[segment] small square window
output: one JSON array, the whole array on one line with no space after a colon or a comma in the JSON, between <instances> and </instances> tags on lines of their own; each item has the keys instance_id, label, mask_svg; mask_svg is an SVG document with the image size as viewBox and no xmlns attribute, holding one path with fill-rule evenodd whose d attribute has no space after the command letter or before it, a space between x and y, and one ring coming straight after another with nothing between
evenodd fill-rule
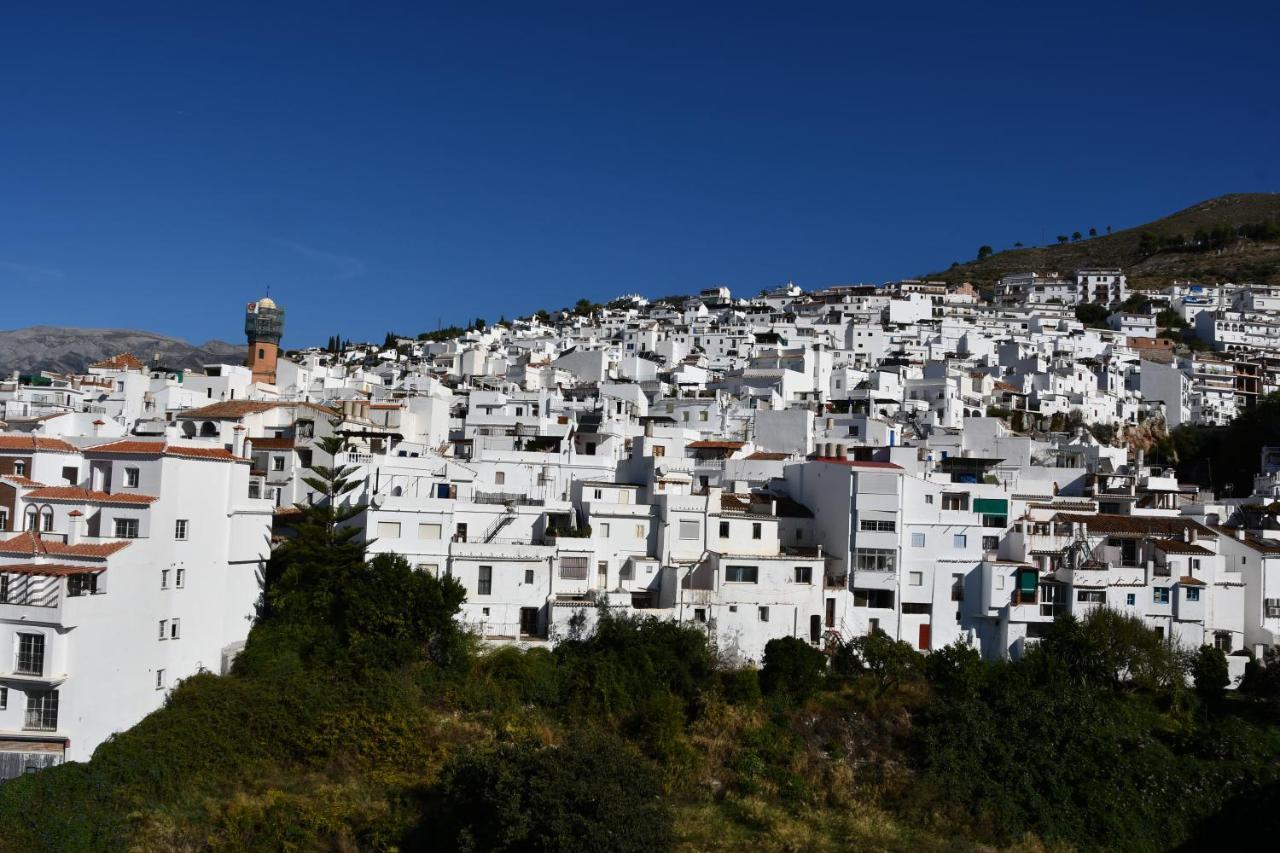
<instances>
[{"instance_id":1,"label":"small square window","mask_svg":"<svg viewBox=\"0 0 1280 853\"><path fill-rule=\"evenodd\" d=\"M908 573L908 581L910 586L923 586L923 573L918 571L914 571Z\"/></svg>"},{"instance_id":2,"label":"small square window","mask_svg":"<svg viewBox=\"0 0 1280 853\"><path fill-rule=\"evenodd\" d=\"M140 472L138 468L134 467L125 468L125 486L128 488L137 488L140 480Z\"/></svg>"},{"instance_id":3,"label":"small square window","mask_svg":"<svg viewBox=\"0 0 1280 853\"><path fill-rule=\"evenodd\" d=\"M967 534L953 534L953 548L962 549L967 547Z\"/></svg>"},{"instance_id":4,"label":"small square window","mask_svg":"<svg viewBox=\"0 0 1280 853\"><path fill-rule=\"evenodd\" d=\"M916 532L911 534L911 547L922 548L926 546L926 535L923 533Z\"/></svg>"},{"instance_id":5,"label":"small square window","mask_svg":"<svg viewBox=\"0 0 1280 853\"><path fill-rule=\"evenodd\" d=\"M719 524L719 538L728 538L730 534L730 525L728 521L721 521Z\"/></svg>"},{"instance_id":6,"label":"small square window","mask_svg":"<svg viewBox=\"0 0 1280 853\"><path fill-rule=\"evenodd\" d=\"M925 494L925 504L934 504L934 496L931 494Z\"/></svg>"},{"instance_id":7,"label":"small square window","mask_svg":"<svg viewBox=\"0 0 1280 853\"><path fill-rule=\"evenodd\" d=\"M534 584L534 576L535 574L533 569L526 569L524 575L524 580L525 584L530 585Z\"/></svg>"},{"instance_id":8,"label":"small square window","mask_svg":"<svg viewBox=\"0 0 1280 853\"><path fill-rule=\"evenodd\" d=\"M1191 587L1184 589L1187 602L1198 602L1200 599L1200 588Z\"/></svg>"},{"instance_id":9,"label":"small square window","mask_svg":"<svg viewBox=\"0 0 1280 853\"><path fill-rule=\"evenodd\" d=\"M1126 606L1136 606L1136 594L1132 593L1128 593L1126 596Z\"/></svg>"},{"instance_id":10,"label":"small square window","mask_svg":"<svg viewBox=\"0 0 1280 853\"><path fill-rule=\"evenodd\" d=\"M765 606L758 607L758 617L761 622L769 622L769 607Z\"/></svg>"}]
</instances>

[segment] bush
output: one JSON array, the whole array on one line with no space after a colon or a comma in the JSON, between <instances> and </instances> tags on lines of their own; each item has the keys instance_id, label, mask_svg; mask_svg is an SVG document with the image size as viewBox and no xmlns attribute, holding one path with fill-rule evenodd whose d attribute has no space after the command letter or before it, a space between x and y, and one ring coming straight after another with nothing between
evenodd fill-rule
<instances>
[{"instance_id":1,"label":"bush","mask_svg":"<svg viewBox=\"0 0 1280 853\"><path fill-rule=\"evenodd\" d=\"M649 851L669 848L673 842L671 813L658 796L659 780L643 761L616 739L595 734L577 737L562 747L506 745L491 750L469 752L449 763L443 772L435 806L424 818L410 847L429 844L464 851L530 850L535 851Z\"/></svg>"},{"instance_id":2,"label":"bush","mask_svg":"<svg viewBox=\"0 0 1280 853\"><path fill-rule=\"evenodd\" d=\"M821 684L826 671L827 660L825 654L804 641L794 637L783 637L768 641L764 649L763 667L759 675L760 688L765 695L780 695L794 702L801 702L813 693Z\"/></svg>"},{"instance_id":3,"label":"bush","mask_svg":"<svg viewBox=\"0 0 1280 853\"><path fill-rule=\"evenodd\" d=\"M722 694L725 701L732 705L749 706L757 704L762 697L758 670L751 668L723 671L720 678Z\"/></svg>"},{"instance_id":4,"label":"bush","mask_svg":"<svg viewBox=\"0 0 1280 853\"><path fill-rule=\"evenodd\" d=\"M1191 671L1197 693L1207 698L1216 698L1221 697L1230 683L1228 664L1225 653L1221 649L1205 645L1197 650L1191 664Z\"/></svg>"}]
</instances>

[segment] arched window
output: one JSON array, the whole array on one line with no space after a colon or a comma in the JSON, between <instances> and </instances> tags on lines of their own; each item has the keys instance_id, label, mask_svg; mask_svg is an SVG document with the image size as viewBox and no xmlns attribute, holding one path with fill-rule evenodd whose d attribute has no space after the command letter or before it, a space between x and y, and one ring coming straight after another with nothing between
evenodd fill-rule
<instances>
[{"instance_id":1,"label":"arched window","mask_svg":"<svg viewBox=\"0 0 1280 853\"><path fill-rule=\"evenodd\" d=\"M218 431L217 424L210 421L206 421L201 425L200 435L203 437L218 437Z\"/></svg>"},{"instance_id":2,"label":"arched window","mask_svg":"<svg viewBox=\"0 0 1280 853\"><path fill-rule=\"evenodd\" d=\"M28 505L24 514L24 525L23 529L29 531L33 531L37 530L37 510L35 506Z\"/></svg>"},{"instance_id":3,"label":"arched window","mask_svg":"<svg viewBox=\"0 0 1280 853\"><path fill-rule=\"evenodd\" d=\"M40 529L45 532L51 532L53 528L54 515L51 507L46 506L40 511L41 525Z\"/></svg>"},{"instance_id":4,"label":"arched window","mask_svg":"<svg viewBox=\"0 0 1280 853\"><path fill-rule=\"evenodd\" d=\"M197 428L193 421L184 421L182 427L184 435L189 438L195 436Z\"/></svg>"},{"instance_id":5,"label":"arched window","mask_svg":"<svg viewBox=\"0 0 1280 853\"><path fill-rule=\"evenodd\" d=\"M17 460L14 464L14 474L17 476L25 476L26 472L26 464L25 460Z\"/></svg>"}]
</instances>

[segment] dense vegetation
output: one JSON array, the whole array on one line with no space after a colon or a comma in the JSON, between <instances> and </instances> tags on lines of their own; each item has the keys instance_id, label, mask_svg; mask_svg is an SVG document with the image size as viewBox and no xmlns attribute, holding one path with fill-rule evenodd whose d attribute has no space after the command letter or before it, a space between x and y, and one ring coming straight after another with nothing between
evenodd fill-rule
<instances>
[{"instance_id":1,"label":"dense vegetation","mask_svg":"<svg viewBox=\"0 0 1280 853\"><path fill-rule=\"evenodd\" d=\"M1129 618L1104 610L1082 623L1064 617L1020 663L988 664L970 647L955 645L926 656L880 633L855 639L826 656L798 639L771 641L761 670L726 668L696 627L616 616L602 608L597 628L549 648L480 650L451 621L463 597L458 584L414 571L399 557L384 555L367 562L331 499L348 487L343 470L316 469L315 483L330 498L307 510L296 539L279 547L268 570L260 618L231 676L195 675L172 692L164 708L100 747L90 763L56 767L0 788L0 832L8 849L73 851L107 849L484 850L839 849L970 849L989 846L1159 849L1214 842L1276 820L1280 779L1280 659L1251 669L1244 690L1224 693L1225 658L1214 650L1181 651Z\"/></svg>"},{"instance_id":2,"label":"dense vegetation","mask_svg":"<svg viewBox=\"0 0 1280 853\"><path fill-rule=\"evenodd\" d=\"M1280 446L1280 394L1270 394L1260 398L1256 406L1247 409L1226 427L1183 425L1171 430L1167 448L1168 456L1177 460L1176 469L1180 480L1205 486L1237 497L1253 494L1253 477L1259 472L1260 459L1259 449L1265 446Z\"/></svg>"}]
</instances>

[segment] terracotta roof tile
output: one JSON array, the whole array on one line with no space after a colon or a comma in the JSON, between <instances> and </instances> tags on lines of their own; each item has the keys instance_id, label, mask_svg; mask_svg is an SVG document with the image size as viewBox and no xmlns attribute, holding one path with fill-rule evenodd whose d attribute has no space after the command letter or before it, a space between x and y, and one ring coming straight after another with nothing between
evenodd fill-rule
<instances>
[{"instance_id":1,"label":"terracotta roof tile","mask_svg":"<svg viewBox=\"0 0 1280 853\"><path fill-rule=\"evenodd\" d=\"M126 370L141 370L146 366L131 353L125 352L91 364L88 366L92 368Z\"/></svg>"},{"instance_id":2,"label":"terracotta roof tile","mask_svg":"<svg viewBox=\"0 0 1280 853\"><path fill-rule=\"evenodd\" d=\"M0 435L0 450L33 451L37 450L44 451L71 453L78 451L76 447L59 439L23 434L21 435Z\"/></svg>"},{"instance_id":3,"label":"terracotta roof tile","mask_svg":"<svg viewBox=\"0 0 1280 853\"><path fill-rule=\"evenodd\" d=\"M26 495L27 499L69 501L110 504L148 505L155 502L158 498L154 496L129 492L108 493L71 486L50 486L33 490Z\"/></svg>"},{"instance_id":4,"label":"terracotta roof tile","mask_svg":"<svg viewBox=\"0 0 1280 853\"><path fill-rule=\"evenodd\" d=\"M760 461L780 461L788 459L791 454L780 452L757 451L746 457L747 460Z\"/></svg>"},{"instance_id":5,"label":"terracotta roof tile","mask_svg":"<svg viewBox=\"0 0 1280 853\"><path fill-rule=\"evenodd\" d=\"M736 450L742 448L746 442L732 441L706 440L700 440L691 442L686 446L691 449L729 449Z\"/></svg>"},{"instance_id":6,"label":"terracotta roof tile","mask_svg":"<svg viewBox=\"0 0 1280 853\"><path fill-rule=\"evenodd\" d=\"M0 572L4 573L59 577L71 575L90 574L97 573L105 570L105 566L97 565L44 564L40 563L23 563L21 564L0 564Z\"/></svg>"},{"instance_id":7,"label":"terracotta roof tile","mask_svg":"<svg viewBox=\"0 0 1280 853\"><path fill-rule=\"evenodd\" d=\"M43 554L91 559L103 559L129 546L131 540L119 540L101 543L80 543L69 545L59 539L45 538L28 530L9 539L0 541L0 554L32 555Z\"/></svg>"},{"instance_id":8,"label":"terracotta roof tile","mask_svg":"<svg viewBox=\"0 0 1280 853\"><path fill-rule=\"evenodd\" d=\"M1185 586L1206 586L1205 582L1191 576L1183 576L1178 579L1178 583Z\"/></svg>"},{"instance_id":9,"label":"terracotta roof tile","mask_svg":"<svg viewBox=\"0 0 1280 853\"><path fill-rule=\"evenodd\" d=\"M44 484L38 482L30 479L24 476L10 474L1 476L1 479L11 484L26 488L41 488Z\"/></svg>"},{"instance_id":10,"label":"terracotta roof tile","mask_svg":"<svg viewBox=\"0 0 1280 853\"><path fill-rule=\"evenodd\" d=\"M341 416L339 411L309 402L290 402L247 400L229 400L214 403L198 408L177 412L175 417L186 419L239 419L246 415L268 411L273 409L294 407L305 408L330 416Z\"/></svg>"},{"instance_id":11,"label":"terracotta roof tile","mask_svg":"<svg viewBox=\"0 0 1280 853\"><path fill-rule=\"evenodd\" d=\"M1216 534L1210 529L1186 517L1162 517L1107 514L1087 515L1064 513L1058 513L1053 518L1054 522L1077 523L1085 524L1093 533L1126 533L1165 538L1179 536L1188 530L1194 530L1198 535L1216 538Z\"/></svg>"},{"instance_id":12,"label":"terracotta roof tile","mask_svg":"<svg viewBox=\"0 0 1280 853\"><path fill-rule=\"evenodd\" d=\"M271 437L264 436L260 437L251 437L246 440L252 443L254 449L292 449L295 445L295 439L292 437Z\"/></svg>"},{"instance_id":13,"label":"terracotta roof tile","mask_svg":"<svg viewBox=\"0 0 1280 853\"><path fill-rule=\"evenodd\" d=\"M99 453L111 453L141 455L170 456L228 461L248 462L248 460L236 456L224 448L217 446L199 446L172 444L162 441L149 441L126 439L104 443L84 450L87 455Z\"/></svg>"},{"instance_id":14,"label":"terracotta roof tile","mask_svg":"<svg viewBox=\"0 0 1280 853\"><path fill-rule=\"evenodd\" d=\"M1156 548L1170 554L1206 556L1213 556L1212 551L1197 544L1185 542L1178 540L1159 540L1154 543Z\"/></svg>"}]
</instances>

